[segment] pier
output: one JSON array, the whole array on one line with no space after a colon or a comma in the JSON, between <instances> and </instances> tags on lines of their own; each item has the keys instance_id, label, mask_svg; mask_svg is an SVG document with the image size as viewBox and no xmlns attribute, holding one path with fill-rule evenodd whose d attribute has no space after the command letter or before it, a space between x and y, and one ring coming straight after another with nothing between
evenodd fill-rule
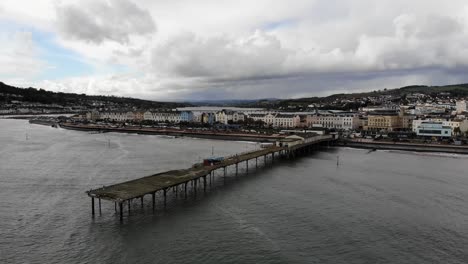
<instances>
[{"instance_id":1,"label":"pier","mask_svg":"<svg viewBox=\"0 0 468 264\"><path fill-rule=\"evenodd\" d=\"M280 157L292 159L304 154L309 153L321 145L325 144L329 144L334 141L332 136L327 135L302 138L298 137L287 137L279 141L274 145L267 148L225 157L219 162L207 165L203 164L194 164L191 168L185 169L167 171L149 176L112 185L92 190L86 192L91 199L92 216L96 215L95 208L96 199L97 199L99 212L101 215L101 200L105 200L114 202L115 210L119 212L121 222L123 219L124 205L126 204L130 213L132 200L140 198L142 207L145 195L152 195L152 207L154 212L156 205L156 193L162 193L165 208L168 191L172 189L177 194L180 189L184 198L187 198L187 189L189 184L194 193L203 185L203 191L206 192L207 187L214 179L215 171L222 169L225 178L228 166L235 166L235 171L236 177L239 172L239 164L245 163L245 169L247 174L249 170L249 161L255 160L255 168L258 168L258 159L263 157L265 165L269 159L272 164Z\"/></svg>"}]
</instances>

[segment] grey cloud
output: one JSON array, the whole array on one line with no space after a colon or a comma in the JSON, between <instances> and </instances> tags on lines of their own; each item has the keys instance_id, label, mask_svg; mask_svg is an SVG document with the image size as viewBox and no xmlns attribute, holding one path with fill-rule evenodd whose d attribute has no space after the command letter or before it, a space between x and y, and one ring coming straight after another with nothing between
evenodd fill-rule
<instances>
[{"instance_id":1,"label":"grey cloud","mask_svg":"<svg viewBox=\"0 0 468 264\"><path fill-rule=\"evenodd\" d=\"M170 40L166 43L155 48L152 53L152 65L157 70L163 70L174 75L189 77L213 77L220 78L252 76L271 74L278 74L287 57L289 51L282 48L280 41L275 37L258 31L248 38L235 40L222 36L215 38L204 39L198 37L191 33L187 33L179 35Z\"/></svg>"},{"instance_id":2,"label":"grey cloud","mask_svg":"<svg viewBox=\"0 0 468 264\"><path fill-rule=\"evenodd\" d=\"M282 98L292 98L318 96L324 96L336 93L348 93L382 89L387 88L396 88L408 85L422 84L425 85L443 85L453 83L462 83L467 80L463 71L452 72L442 68L434 67L436 68L424 68L408 71L401 70L391 71L379 71L363 73L339 73L313 74L276 79L258 80L251 80L209 83L204 83L192 84L191 89L177 94L178 97L173 97L169 99L175 99L186 98L194 100L213 99L237 99Z\"/></svg>"},{"instance_id":3,"label":"grey cloud","mask_svg":"<svg viewBox=\"0 0 468 264\"><path fill-rule=\"evenodd\" d=\"M149 12L140 8L134 3L127 0L98 1L80 1L79 5L77 4L58 3L56 6L57 20L57 24L60 31L66 38L81 40L94 43L100 43L106 40L114 41L123 44L128 43L131 35L143 35L150 34L156 31L156 26Z\"/></svg>"},{"instance_id":4,"label":"grey cloud","mask_svg":"<svg viewBox=\"0 0 468 264\"><path fill-rule=\"evenodd\" d=\"M362 35L358 40L355 50L345 50L338 47L317 47L309 50L299 49L292 50L284 47L280 38L275 35L257 31L251 36L235 39L224 36L208 38L203 38L191 33L187 33L175 36L163 44L155 47L152 51L151 63L155 71L182 78L205 78L211 82L228 81L256 80L286 78L305 75L332 73L363 73L375 71L386 71L407 70L431 67L451 68L461 65L468 65L468 45L464 41L468 36L463 25L453 18L445 16L418 16L409 14L399 16L389 23L393 26L393 33L386 35Z\"/></svg>"}]
</instances>

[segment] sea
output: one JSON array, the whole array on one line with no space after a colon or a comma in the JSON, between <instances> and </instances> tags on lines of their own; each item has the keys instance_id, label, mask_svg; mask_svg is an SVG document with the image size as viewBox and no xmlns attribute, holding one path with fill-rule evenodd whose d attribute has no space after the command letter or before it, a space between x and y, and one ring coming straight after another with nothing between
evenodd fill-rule
<instances>
[{"instance_id":1,"label":"sea","mask_svg":"<svg viewBox=\"0 0 468 264\"><path fill-rule=\"evenodd\" d=\"M91 215L91 199L85 194L88 190L173 169L187 168L207 157L229 155L259 148L258 143L114 133L94 134L30 124L24 120L0 120L0 263L296 263L468 263L468 156L436 153L420 153L393 151L372 151L359 149L326 147L311 154L294 160L282 160L273 164L251 161L248 173L243 165L237 177L230 167L226 178L218 171L212 185L205 193L201 190L185 199L169 191L166 210L159 195L155 212L151 206L151 196L145 198L143 207L135 200L130 213L125 210L122 223L111 202L102 201L102 214Z\"/></svg>"}]
</instances>

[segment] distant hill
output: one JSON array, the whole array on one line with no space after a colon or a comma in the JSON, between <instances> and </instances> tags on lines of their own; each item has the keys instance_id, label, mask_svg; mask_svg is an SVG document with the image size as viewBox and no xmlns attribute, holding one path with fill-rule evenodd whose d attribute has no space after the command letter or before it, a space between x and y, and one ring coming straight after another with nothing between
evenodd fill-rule
<instances>
[{"instance_id":1,"label":"distant hill","mask_svg":"<svg viewBox=\"0 0 468 264\"><path fill-rule=\"evenodd\" d=\"M347 99L373 97L385 95L404 96L410 94L417 93L429 95L436 95L441 93L445 93L449 94L454 97L464 97L468 96L468 84L455 84L457 85L435 86L427 86L417 85L409 86L393 89L376 90L374 91L359 93L340 94L336 94L325 97L316 97L302 98L282 100L280 104L289 103L315 103L320 102L333 101L337 99Z\"/></svg>"},{"instance_id":2,"label":"distant hill","mask_svg":"<svg viewBox=\"0 0 468 264\"><path fill-rule=\"evenodd\" d=\"M84 94L67 93L47 91L43 89L38 89L30 87L28 88L20 88L8 85L0 81L0 103L15 100L13 101L18 101L47 104L56 104L64 106L74 106L78 105L87 106L91 106L101 102L107 105L110 104L116 107L158 108L173 108L187 106L191 106L190 104L184 103L164 102L160 102L145 100L124 97L108 96L92 96Z\"/></svg>"},{"instance_id":3,"label":"distant hill","mask_svg":"<svg viewBox=\"0 0 468 264\"><path fill-rule=\"evenodd\" d=\"M397 103L404 99L406 95L416 93L434 96L445 93L453 98L464 97L468 97L468 84L455 84L457 85L435 86L429 86L417 85L409 86L393 89L387 89L358 93L345 93L335 94L324 97L311 97L288 99L271 99L249 100L245 100L241 102L237 102L236 106L251 107L256 107L272 109L280 109L294 111L299 111L309 108L306 106L313 104L323 105L319 109L355 110L360 107L368 105L370 97L378 97L386 95L391 95L394 99L391 100ZM349 102L338 104L333 103L341 100L349 100Z\"/></svg>"},{"instance_id":4,"label":"distant hill","mask_svg":"<svg viewBox=\"0 0 468 264\"><path fill-rule=\"evenodd\" d=\"M265 103L269 104L270 103L279 101L280 99L269 98L267 99L237 99L215 100L201 100L185 101L193 105L200 106L216 106L223 107L221 106L242 107L249 107L253 105L262 107L260 106Z\"/></svg>"}]
</instances>

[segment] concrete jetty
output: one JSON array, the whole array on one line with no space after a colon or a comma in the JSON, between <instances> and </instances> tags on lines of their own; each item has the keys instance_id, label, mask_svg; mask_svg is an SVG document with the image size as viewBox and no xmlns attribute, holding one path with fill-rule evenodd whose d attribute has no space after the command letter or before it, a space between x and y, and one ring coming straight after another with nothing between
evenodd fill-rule
<instances>
[{"instance_id":1,"label":"concrete jetty","mask_svg":"<svg viewBox=\"0 0 468 264\"><path fill-rule=\"evenodd\" d=\"M167 190L173 189L176 193L181 186L185 197L187 197L187 190L189 182L194 193L198 189L197 185L203 180L203 190L206 191L208 179L211 185L215 170L223 169L225 177L227 167L231 166L235 166L235 173L238 174L238 167L240 163L246 162L246 170L248 174L249 160L255 160L255 166L258 167L258 158L263 157L265 165L268 160L275 161L275 155L284 157L293 158L311 151L321 144L329 144L334 140L332 136L326 135L303 138L299 137L288 137L279 141L273 146L267 148L225 157L217 163L207 165L201 164L197 164L187 169L173 170L152 175L92 190L86 192L91 199L92 215L95 216L95 199L98 199L98 203L99 213L101 213L101 200L113 201L115 206L115 211L119 211L121 220L123 220L123 210L125 202L130 212L132 199L140 199L143 207L143 200L145 195L152 195L152 200L153 210L155 209L156 197L156 192L162 192L164 199L164 207L166 204Z\"/></svg>"}]
</instances>

